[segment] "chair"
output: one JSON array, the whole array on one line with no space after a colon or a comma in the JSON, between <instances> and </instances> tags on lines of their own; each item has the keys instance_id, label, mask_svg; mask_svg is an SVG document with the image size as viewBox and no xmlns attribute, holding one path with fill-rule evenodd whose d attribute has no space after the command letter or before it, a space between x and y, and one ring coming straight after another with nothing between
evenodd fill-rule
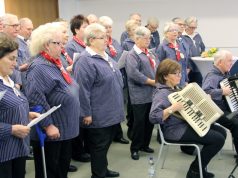
<instances>
[{"instance_id":1,"label":"chair","mask_svg":"<svg viewBox=\"0 0 238 178\"><path fill-rule=\"evenodd\" d=\"M192 146L196 148L198 159L199 164L199 168L200 178L203 178L202 164L201 161L201 155L199 146L197 144L187 143L175 143L167 142L164 138L163 132L162 132L160 124L157 124L157 126L160 136L161 140L161 144L159 152L157 161L155 167L157 170L158 164L159 164L164 146L167 145L167 147L165 151L165 155L163 160L162 161L161 169L165 168L164 167L165 159L167 155L168 151L168 146Z\"/></svg>"}]
</instances>

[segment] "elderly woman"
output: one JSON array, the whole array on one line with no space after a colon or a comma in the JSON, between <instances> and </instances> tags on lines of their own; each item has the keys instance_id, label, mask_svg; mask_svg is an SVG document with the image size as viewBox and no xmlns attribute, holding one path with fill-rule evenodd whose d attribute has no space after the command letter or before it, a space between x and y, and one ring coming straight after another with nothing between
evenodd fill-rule
<instances>
[{"instance_id":1,"label":"elderly woman","mask_svg":"<svg viewBox=\"0 0 238 178\"><path fill-rule=\"evenodd\" d=\"M127 74L128 80L129 94L131 101L134 118L133 128L132 129L132 141L130 149L131 153L131 158L135 160L139 160L139 151L143 151L148 153L152 153L155 151L149 147L151 137L153 128L153 125L149 121L149 113L151 105L152 99L152 94L154 89L155 81L154 79L156 66L155 57L153 54L148 51L148 47L150 43L150 37L151 33L149 29L141 26L136 28L135 33L135 44L132 50L128 54L125 67Z\"/></svg>"},{"instance_id":2,"label":"elderly woman","mask_svg":"<svg viewBox=\"0 0 238 178\"><path fill-rule=\"evenodd\" d=\"M107 38L105 29L102 25L94 23L88 26L85 30L85 37L87 45L86 49L79 57L76 61L73 69L74 75L80 87L80 91L79 95L81 106L82 126L88 128L88 136L91 159L91 164L92 178L116 177L120 176L118 172L110 171L108 168L107 154L116 130L118 124L123 121L124 117L123 94L123 83L121 74L116 63L105 51L107 47Z\"/></svg>"},{"instance_id":3,"label":"elderly woman","mask_svg":"<svg viewBox=\"0 0 238 178\"><path fill-rule=\"evenodd\" d=\"M113 22L111 18L107 16L103 16L99 18L99 23L104 26L106 30L107 42L107 46L106 50L105 50L108 55L116 61L118 61L121 56L122 52L123 51L121 46L120 45L116 40L112 38L112 28ZM115 136L114 141L120 143L125 144L129 144L129 141L124 138L123 136L123 132L120 124L118 124L118 128Z\"/></svg>"},{"instance_id":4,"label":"elderly woman","mask_svg":"<svg viewBox=\"0 0 238 178\"><path fill-rule=\"evenodd\" d=\"M72 59L74 58L74 54L76 53L80 53L85 50L86 44L85 46L84 39L84 31L86 27L87 27L89 23L87 19L87 18L82 15L77 15L72 18L70 22L70 27L71 31L73 34L73 38L67 43L65 47L68 54L71 58Z\"/></svg>"},{"instance_id":5,"label":"elderly woman","mask_svg":"<svg viewBox=\"0 0 238 178\"><path fill-rule=\"evenodd\" d=\"M123 50L128 51L130 51L133 47L135 43L134 40L134 33L135 29L139 26L137 22L134 20L128 20L126 23L125 28L126 26L126 30L128 34L128 38L125 39L121 45L122 45Z\"/></svg>"},{"instance_id":6,"label":"elderly woman","mask_svg":"<svg viewBox=\"0 0 238 178\"><path fill-rule=\"evenodd\" d=\"M86 47L83 40L84 34L84 29L87 25L87 21L84 16L79 15L74 17L71 21L71 29L73 33L75 32L76 34L71 41L68 42L68 35L67 31L68 23L66 22L61 22L60 21L61 25L59 24L63 34L63 44L61 52L61 59L62 63L66 70L73 75L72 71L73 63L72 55L69 55L68 51L71 53L73 49L73 53L81 53L85 48ZM85 162L90 162L90 155L86 152L89 152L87 148L86 142L87 142L84 135L86 134L86 130L82 127L78 136L72 140L72 159L76 161ZM76 26L80 24L81 23L83 23L81 28L80 26L79 29L81 30L77 30ZM71 164L70 169L71 173L72 172L71 170L76 170L76 166L74 169L72 165ZM79 43L76 42L81 42Z\"/></svg>"},{"instance_id":7,"label":"elderly woman","mask_svg":"<svg viewBox=\"0 0 238 178\"><path fill-rule=\"evenodd\" d=\"M172 114L183 109L183 104L179 102L171 104L168 99L168 95L176 91L176 89L180 82L182 69L180 64L174 60L168 59L164 59L159 65L157 69L155 78L156 82L156 89L153 96L153 100L151 109L150 114L150 121L155 124L160 123L165 139L175 142L194 143L203 145L201 152L201 158L204 178L213 178L214 174L207 171L206 167L214 156L216 155L223 146L226 138L226 131L222 127L215 125L211 125L211 127L207 134L203 137L199 136L186 121L176 117ZM201 176L199 174L198 157L196 156L195 160L192 162L188 172L186 178L198 178Z\"/></svg>"},{"instance_id":8,"label":"elderly woman","mask_svg":"<svg viewBox=\"0 0 238 178\"><path fill-rule=\"evenodd\" d=\"M128 21L129 20L133 20L139 25L137 26L141 26L141 23L142 19L141 14L137 13L134 13L130 14ZM122 33L120 39L120 40L121 46L125 40L125 39L129 37L128 31L127 30L123 32Z\"/></svg>"},{"instance_id":9,"label":"elderly woman","mask_svg":"<svg viewBox=\"0 0 238 178\"><path fill-rule=\"evenodd\" d=\"M107 42L107 47L106 51L108 55L114 59L115 61L119 61L118 60L120 57L122 53L122 48L118 42L114 39L112 37L112 28L113 22L111 18L107 16L101 16L99 19L99 23L104 26L106 30Z\"/></svg>"},{"instance_id":10,"label":"elderly woman","mask_svg":"<svg viewBox=\"0 0 238 178\"><path fill-rule=\"evenodd\" d=\"M18 44L5 34L0 32L0 89L1 95L4 94L4 95L0 97L0 151L0 177L5 178L25 178L25 169L26 157L29 153L29 136L30 128L26 126L29 122L29 118L33 118L40 115L35 113L29 113L29 109L28 102L24 95L16 88L13 81L9 77L12 73L17 64L17 54Z\"/></svg>"},{"instance_id":11,"label":"elderly woman","mask_svg":"<svg viewBox=\"0 0 238 178\"><path fill-rule=\"evenodd\" d=\"M203 51L205 51L205 46L201 37L200 34L195 31L197 28L198 22L196 17L188 17L185 21L186 26L183 34L183 38L189 46L190 48L190 54L192 57L195 56L200 56ZM193 61L191 60L190 62L191 66L191 70L189 74L189 78L190 82L196 82L201 85L202 83L202 76L199 70Z\"/></svg>"},{"instance_id":12,"label":"elderly woman","mask_svg":"<svg viewBox=\"0 0 238 178\"><path fill-rule=\"evenodd\" d=\"M63 66L66 70L67 71L72 74L73 61L67 53L64 47L68 41L69 36L68 33L68 22L62 19L59 19L59 21L51 23L55 26L55 27L60 29L62 33L62 46L60 59L62 63ZM70 165L69 168L69 172L75 172L77 171L77 167L73 165ZM74 152L74 145L72 144L72 155ZM79 150L79 148L76 148L75 150ZM72 143L73 143L73 139L74 140L73 138ZM81 147L80 150L82 150Z\"/></svg>"},{"instance_id":13,"label":"elderly woman","mask_svg":"<svg viewBox=\"0 0 238 178\"><path fill-rule=\"evenodd\" d=\"M79 110L80 106L78 98L78 86L63 66L60 57L62 46L62 33L60 29L51 24L44 24L33 31L30 46L30 51L34 59L27 72L27 82L26 93L31 107L39 105L43 107L43 111L47 110L51 107L61 104L61 107L47 118L40 122L39 126L46 133L47 137L45 143L45 151L47 175L48 178L53 178L57 177L62 178L67 178L67 175L71 157L71 139L77 136L79 132ZM32 129L31 137L32 141L35 164L35 178L43 178L41 154L41 148L35 130Z\"/></svg>"},{"instance_id":14,"label":"elderly woman","mask_svg":"<svg viewBox=\"0 0 238 178\"><path fill-rule=\"evenodd\" d=\"M152 17L148 18L146 27L151 31L151 39L149 47L149 49L157 49L160 43L160 36L158 31L159 23L158 19L155 17Z\"/></svg>"},{"instance_id":15,"label":"elderly woman","mask_svg":"<svg viewBox=\"0 0 238 178\"><path fill-rule=\"evenodd\" d=\"M182 69L182 75L180 83L180 86L184 87L187 82L188 82L187 71L188 55L186 51L186 50L178 39L178 35L179 29L178 25L173 23L174 22L169 22L165 24L164 31L164 37L165 37L163 41L159 46L159 48L155 51L157 52L159 61L163 61L164 59L168 58L172 59L176 61L181 65Z\"/></svg>"}]
</instances>

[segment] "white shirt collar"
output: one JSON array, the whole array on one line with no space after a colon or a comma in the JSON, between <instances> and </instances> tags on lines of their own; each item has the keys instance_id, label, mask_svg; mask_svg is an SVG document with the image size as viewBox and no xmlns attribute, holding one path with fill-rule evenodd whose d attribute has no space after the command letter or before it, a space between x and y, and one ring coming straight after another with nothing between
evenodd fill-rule
<instances>
[{"instance_id":1,"label":"white shirt collar","mask_svg":"<svg viewBox=\"0 0 238 178\"><path fill-rule=\"evenodd\" d=\"M182 35L184 35L189 36L192 40L197 34L197 32L195 32L191 35L188 35L185 30Z\"/></svg>"},{"instance_id":2,"label":"white shirt collar","mask_svg":"<svg viewBox=\"0 0 238 178\"><path fill-rule=\"evenodd\" d=\"M97 55L101 56L104 60L108 61L109 57L107 53L104 51L105 58L103 58L100 54L96 53L93 49L87 46L86 45L86 49L85 50L92 56Z\"/></svg>"},{"instance_id":3,"label":"white shirt collar","mask_svg":"<svg viewBox=\"0 0 238 178\"><path fill-rule=\"evenodd\" d=\"M143 53L143 51L135 44L133 47L136 53L139 54Z\"/></svg>"},{"instance_id":4,"label":"white shirt collar","mask_svg":"<svg viewBox=\"0 0 238 178\"><path fill-rule=\"evenodd\" d=\"M16 36L20 39L23 39L21 40L25 41L23 36L20 35Z\"/></svg>"},{"instance_id":5,"label":"white shirt collar","mask_svg":"<svg viewBox=\"0 0 238 178\"><path fill-rule=\"evenodd\" d=\"M14 88L14 80L13 82L9 76L8 75L8 79L10 83L6 82L2 76L0 76L0 78L3 82L3 84L9 87Z\"/></svg>"},{"instance_id":6,"label":"white shirt collar","mask_svg":"<svg viewBox=\"0 0 238 178\"><path fill-rule=\"evenodd\" d=\"M0 80L2 80L4 85L8 86L8 87L12 88L16 96L20 96L21 95L18 89L16 88L13 80L10 80L12 79L8 76L9 83L5 81L3 77L1 76L0 75Z\"/></svg>"}]
</instances>

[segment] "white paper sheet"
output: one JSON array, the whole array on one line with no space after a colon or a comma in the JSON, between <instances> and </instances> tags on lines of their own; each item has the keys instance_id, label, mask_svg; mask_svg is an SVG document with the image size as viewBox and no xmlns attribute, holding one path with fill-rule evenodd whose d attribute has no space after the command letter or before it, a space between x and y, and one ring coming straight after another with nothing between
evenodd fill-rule
<instances>
[{"instance_id":1,"label":"white paper sheet","mask_svg":"<svg viewBox=\"0 0 238 178\"><path fill-rule=\"evenodd\" d=\"M51 109L46 112L42 114L37 118L34 119L26 126L30 127L34 126L36 124L41 121L41 120L45 118L56 110L61 107L61 103L60 105L52 107Z\"/></svg>"}]
</instances>

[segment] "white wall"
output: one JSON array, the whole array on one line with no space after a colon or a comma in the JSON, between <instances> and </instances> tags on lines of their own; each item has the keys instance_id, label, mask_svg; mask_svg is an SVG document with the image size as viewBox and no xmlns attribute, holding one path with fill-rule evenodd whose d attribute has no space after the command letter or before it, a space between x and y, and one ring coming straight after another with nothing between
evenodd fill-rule
<instances>
[{"instance_id":1,"label":"white wall","mask_svg":"<svg viewBox=\"0 0 238 178\"><path fill-rule=\"evenodd\" d=\"M59 0L59 11L60 17L70 20L73 15L80 14L87 15L94 12L97 16L108 15L114 20L113 30L113 34L116 39L120 39L121 32L124 31L124 24L131 12L138 12L142 14L143 25L146 25L146 19L151 16L156 16L160 21L160 28L159 30L162 37L162 34L164 23L178 16L184 18L191 16L195 16L198 18L199 22L197 31L201 34L207 47L222 47L227 48L232 51L238 57L238 14L237 10L238 4L237 0L162 0Z\"/></svg>"}]
</instances>

